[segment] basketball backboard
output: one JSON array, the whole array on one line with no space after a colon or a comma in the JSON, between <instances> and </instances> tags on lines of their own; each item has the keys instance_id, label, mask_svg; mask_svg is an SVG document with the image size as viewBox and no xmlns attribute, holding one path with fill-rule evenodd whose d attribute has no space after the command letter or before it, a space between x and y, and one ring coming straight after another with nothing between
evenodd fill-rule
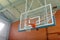
<instances>
[{"instance_id":1,"label":"basketball backboard","mask_svg":"<svg viewBox=\"0 0 60 40\"><path fill-rule=\"evenodd\" d=\"M23 13L21 13L20 18L20 22L19 31L20 31L33 30L33 29L40 28L46 28L46 27L55 25L55 21L54 16L52 12L52 8L51 4L47 4L49 5L45 5L32 10L27 11ZM35 24L35 28L31 26L33 25L30 24Z\"/></svg>"}]
</instances>

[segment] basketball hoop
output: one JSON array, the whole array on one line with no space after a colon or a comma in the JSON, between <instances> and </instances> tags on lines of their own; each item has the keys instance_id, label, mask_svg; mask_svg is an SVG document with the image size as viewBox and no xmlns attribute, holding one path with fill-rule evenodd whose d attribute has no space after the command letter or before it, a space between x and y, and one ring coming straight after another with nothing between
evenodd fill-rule
<instances>
[{"instance_id":1,"label":"basketball hoop","mask_svg":"<svg viewBox=\"0 0 60 40\"><path fill-rule=\"evenodd\" d=\"M29 26L36 29L38 31L40 29L36 28L36 21L33 22L35 23L29 23Z\"/></svg>"}]
</instances>

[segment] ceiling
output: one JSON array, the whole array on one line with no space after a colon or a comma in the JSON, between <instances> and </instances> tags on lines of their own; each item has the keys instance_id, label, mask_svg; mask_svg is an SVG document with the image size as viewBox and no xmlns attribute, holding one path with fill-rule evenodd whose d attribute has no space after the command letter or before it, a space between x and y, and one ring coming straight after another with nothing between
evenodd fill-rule
<instances>
[{"instance_id":1,"label":"ceiling","mask_svg":"<svg viewBox=\"0 0 60 40\"><path fill-rule=\"evenodd\" d=\"M0 0L0 15L4 16L5 18L13 22L18 21L20 18L20 14L26 11L25 10L25 8L27 12L27 10L31 10L42 6L45 5L44 0L40 0L36 1L38 0L33 0L32 7L31 4L32 0L28 0L27 5L26 7L25 3L26 5L26 0ZM47 0L46 4L47 2L47 4L51 3L53 8L54 5L55 6L60 6L60 4L59 0Z\"/></svg>"}]
</instances>

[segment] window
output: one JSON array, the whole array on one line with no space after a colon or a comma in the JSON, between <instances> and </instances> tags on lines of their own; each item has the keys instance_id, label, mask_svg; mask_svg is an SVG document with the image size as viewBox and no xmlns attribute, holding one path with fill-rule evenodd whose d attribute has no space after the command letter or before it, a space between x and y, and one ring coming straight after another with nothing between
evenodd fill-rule
<instances>
[{"instance_id":1,"label":"window","mask_svg":"<svg viewBox=\"0 0 60 40\"><path fill-rule=\"evenodd\" d=\"M4 28L5 24L2 22L0 22L0 31Z\"/></svg>"}]
</instances>

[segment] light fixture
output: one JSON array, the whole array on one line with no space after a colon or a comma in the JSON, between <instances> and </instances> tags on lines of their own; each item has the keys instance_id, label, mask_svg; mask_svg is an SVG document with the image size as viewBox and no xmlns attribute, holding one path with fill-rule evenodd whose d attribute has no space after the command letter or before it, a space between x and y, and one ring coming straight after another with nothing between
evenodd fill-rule
<instances>
[{"instance_id":1,"label":"light fixture","mask_svg":"<svg viewBox=\"0 0 60 40\"><path fill-rule=\"evenodd\" d=\"M0 22L0 31L4 28L5 24L2 22Z\"/></svg>"}]
</instances>

